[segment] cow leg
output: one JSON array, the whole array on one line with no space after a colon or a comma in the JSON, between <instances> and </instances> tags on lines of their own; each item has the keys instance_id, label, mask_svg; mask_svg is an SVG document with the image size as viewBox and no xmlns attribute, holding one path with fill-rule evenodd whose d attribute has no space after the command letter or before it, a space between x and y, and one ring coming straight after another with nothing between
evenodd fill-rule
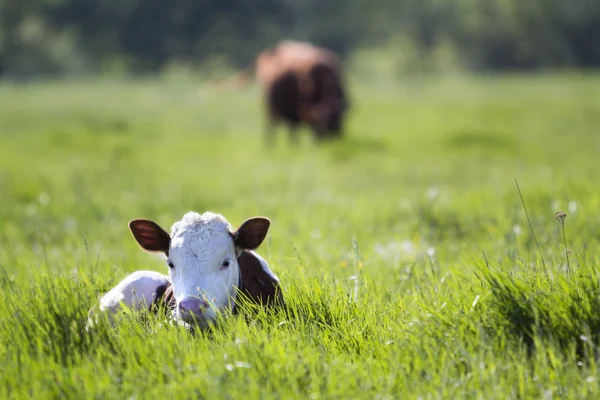
<instances>
[{"instance_id":1,"label":"cow leg","mask_svg":"<svg viewBox=\"0 0 600 400\"><path fill-rule=\"evenodd\" d=\"M327 131L324 127L319 124L313 124L312 126L313 138L317 141L322 141L326 138L327 132Z\"/></svg>"},{"instance_id":2,"label":"cow leg","mask_svg":"<svg viewBox=\"0 0 600 400\"><path fill-rule=\"evenodd\" d=\"M140 311L147 310L162 293L170 281L168 276L154 271L136 271L128 276L120 282L112 289L102 296L99 302L98 308L101 314L106 312L112 322L115 315L125 307L134 311ZM92 326L96 321L92 317L93 311L91 311L88 320L88 328Z\"/></svg>"},{"instance_id":3,"label":"cow leg","mask_svg":"<svg viewBox=\"0 0 600 400\"><path fill-rule=\"evenodd\" d=\"M298 124L294 123L290 123L288 127L288 129L290 141L293 145L297 145L299 141L298 128Z\"/></svg>"},{"instance_id":4,"label":"cow leg","mask_svg":"<svg viewBox=\"0 0 600 400\"><path fill-rule=\"evenodd\" d=\"M271 112L269 112L266 118L265 129L265 146L268 148L272 148L275 143L275 135L278 121L275 115Z\"/></svg>"},{"instance_id":5,"label":"cow leg","mask_svg":"<svg viewBox=\"0 0 600 400\"><path fill-rule=\"evenodd\" d=\"M272 119L268 119L265 130L265 145L268 149L273 147L275 143L276 122Z\"/></svg>"}]
</instances>

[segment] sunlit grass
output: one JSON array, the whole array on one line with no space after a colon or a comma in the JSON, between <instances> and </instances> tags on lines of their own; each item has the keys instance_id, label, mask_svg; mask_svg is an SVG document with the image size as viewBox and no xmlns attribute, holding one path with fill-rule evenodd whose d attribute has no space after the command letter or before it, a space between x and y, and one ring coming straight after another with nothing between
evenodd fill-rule
<instances>
[{"instance_id":1,"label":"sunlit grass","mask_svg":"<svg viewBox=\"0 0 600 400\"><path fill-rule=\"evenodd\" d=\"M0 398L148 398L170 396L197 398L551 398L596 398L598 394L597 350L600 325L599 224L597 178L600 173L600 80L596 76L544 75L421 81L372 86L354 83L353 110L344 141L315 146L306 133L300 146L293 149L283 129L273 150L263 147L262 114L256 90L235 93L175 82L80 82L0 87L0 277L4 295L0 305ZM259 250L280 278L289 308L279 313L249 312L227 319L212 331L193 335L161 317L128 315L113 329L103 320L91 333L84 330L89 309L103 293L128 273L140 269L166 270L160 258L141 252L126 229L128 220L142 216L168 226L189 210L221 212L235 225L254 215L266 215L273 221L268 238ZM539 251L514 181L518 180ZM562 227L554 217L559 208L567 214Z\"/></svg>"}]
</instances>

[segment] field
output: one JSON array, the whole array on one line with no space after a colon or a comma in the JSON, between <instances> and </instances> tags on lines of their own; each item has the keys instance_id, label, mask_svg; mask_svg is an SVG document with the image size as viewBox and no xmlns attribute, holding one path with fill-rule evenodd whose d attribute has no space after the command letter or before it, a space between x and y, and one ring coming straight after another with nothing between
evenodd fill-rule
<instances>
[{"instance_id":1,"label":"field","mask_svg":"<svg viewBox=\"0 0 600 400\"><path fill-rule=\"evenodd\" d=\"M305 131L299 147L291 146L284 129L271 149L264 147L262 112L255 87L235 92L183 80L73 82L0 85L0 276L3 294L0 304L0 398L205 398L210 399L299 398L431 399L598 398L600 394L597 348L600 343L600 75L562 74L417 79L391 84L384 82L352 82L353 109L345 139L316 146ZM128 316L112 330L106 323L86 333L87 312L100 295L130 272L144 268L167 272L162 258L142 252L127 230L127 221L136 217L151 218L167 228L189 210L220 212L235 226L250 216L265 215L273 221L268 238L259 250L280 277L290 310L277 313L260 312L229 318L211 332L193 335L159 318ZM554 213L565 211L564 227Z\"/></svg>"}]
</instances>

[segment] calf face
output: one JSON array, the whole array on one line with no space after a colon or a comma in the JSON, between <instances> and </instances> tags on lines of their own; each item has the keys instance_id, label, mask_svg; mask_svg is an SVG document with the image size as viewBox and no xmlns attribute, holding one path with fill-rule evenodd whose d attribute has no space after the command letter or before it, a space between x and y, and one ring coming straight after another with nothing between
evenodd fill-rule
<instances>
[{"instance_id":1,"label":"calf face","mask_svg":"<svg viewBox=\"0 0 600 400\"><path fill-rule=\"evenodd\" d=\"M266 236L270 223L268 219L260 217L248 219L236 230L232 231L228 222L221 215L208 212L201 215L190 211L181 220L173 225L169 234L153 221L142 219L132 220L129 225L133 235L142 248L149 252L165 252L174 296L176 300L175 316L180 320L205 326L217 317L220 311L231 308L236 297L241 277L238 256L246 250L252 250L258 247Z\"/></svg>"}]
</instances>

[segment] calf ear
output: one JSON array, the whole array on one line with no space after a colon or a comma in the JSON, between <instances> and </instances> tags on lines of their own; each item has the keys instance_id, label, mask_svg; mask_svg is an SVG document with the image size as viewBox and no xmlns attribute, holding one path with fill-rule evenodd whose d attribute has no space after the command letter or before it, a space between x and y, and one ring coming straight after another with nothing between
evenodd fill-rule
<instances>
[{"instance_id":1,"label":"calf ear","mask_svg":"<svg viewBox=\"0 0 600 400\"><path fill-rule=\"evenodd\" d=\"M150 220L144 219L135 219L129 222L129 227L135 239L144 250L151 252L163 252L167 255L170 245L170 235L165 231L156 223Z\"/></svg>"},{"instance_id":2,"label":"calf ear","mask_svg":"<svg viewBox=\"0 0 600 400\"><path fill-rule=\"evenodd\" d=\"M266 236L270 225L269 219L262 217L255 217L247 220L234 232L232 234L234 241L236 247L248 250L254 250L260 245Z\"/></svg>"}]
</instances>

